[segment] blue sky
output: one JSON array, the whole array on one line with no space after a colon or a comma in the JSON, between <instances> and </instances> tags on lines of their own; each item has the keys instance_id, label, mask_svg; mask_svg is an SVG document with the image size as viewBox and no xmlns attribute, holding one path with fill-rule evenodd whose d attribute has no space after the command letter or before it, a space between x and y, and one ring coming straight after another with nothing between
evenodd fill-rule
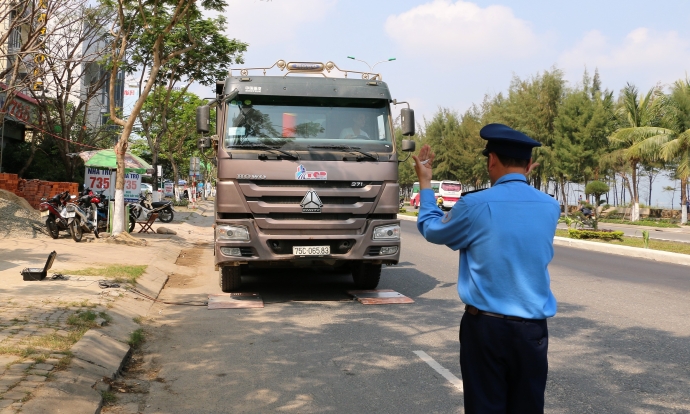
<instances>
[{"instance_id":1,"label":"blue sky","mask_svg":"<svg viewBox=\"0 0 690 414\"><path fill-rule=\"evenodd\" d=\"M657 83L668 84L685 76L690 64L690 1L583 1L573 2L532 0L500 1L438 1L282 0L229 0L226 14L229 22L227 34L250 44L245 57L246 66L269 66L280 58L289 61L331 61L347 69L366 70L366 65L346 58L349 54L371 63L393 57L397 60L377 66L396 99L411 101L418 116L431 116L440 105L463 112L473 103L479 103L485 94L494 94L506 90L513 76L527 77L554 66L563 70L573 85L580 81L585 67L592 71L599 69L604 86L617 92L629 81L645 91Z\"/></svg>"},{"instance_id":2,"label":"blue sky","mask_svg":"<svg viewBox=\"0 0 690 414\"><path fill-rule=\"evenodd\" d=\"M565 72L566 78L572 86L580 81L585 67L592 73L598 67L604 87L618 92L628 81L644 92L659 82L664 85L685 77L690 65L690 1L562 1L524 0L506 1L400 0L392 1L370 0L229 0L225 15L228 19L227 35L249 43L243 67L269 66L279 59L290 61L333 61L340 67L356 70L367 70L366 64L346 59L349 54L372 64L394 56L397 60L377 66L395 99L410 101L420 122L425 115L428 119L440 106L463 112L473 103L480 103L485 94L494 94L507 90L513 75L525 78L555 66ZM195 87L193 91L203 96L212 95L206 87Z\"/></svg>"}]
</instances>

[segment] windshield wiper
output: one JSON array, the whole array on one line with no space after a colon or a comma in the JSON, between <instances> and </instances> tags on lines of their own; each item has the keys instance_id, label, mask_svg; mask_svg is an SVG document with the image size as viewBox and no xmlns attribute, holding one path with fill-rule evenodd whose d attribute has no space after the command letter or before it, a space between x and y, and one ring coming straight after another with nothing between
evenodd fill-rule
<instances>
[{"instance_id":1,"label":"windshield wiper","mask_svg":"<svg viewBox=\"0 0 690 414\"><path fill-rule=\"evenodd\" d=\"M308 148L323 149L331 149L344 151L357 154L361 154L373 160L378 161L378 157L370 153L361 150L360 147L353 147L345 145L309 145ZM358 160L364 159L362 157L358 157Z\"/></svg>"},{"instance_id":2,"label":"windshield wiper","mask_svg":"<svg viewBox=\"0 0 690 414\"><path fill-rule=\"evenodd\" d=\"M234 145L230 145L229 148L248 148L261 149L271 151L278 152L294 160L299 160L299 156L277 148L264 144L238 144Z\"/></svg>"}]
</instances>

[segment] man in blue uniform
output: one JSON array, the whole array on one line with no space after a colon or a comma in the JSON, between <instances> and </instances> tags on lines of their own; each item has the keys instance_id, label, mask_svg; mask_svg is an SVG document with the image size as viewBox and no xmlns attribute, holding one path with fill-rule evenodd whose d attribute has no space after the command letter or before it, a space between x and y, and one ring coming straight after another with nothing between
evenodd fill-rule
<instances>
[{"instance_id":1,"label":"man in blue uniform","mask_svg":"<svg viewBox=\"0 0 690 414\"><path fill-rule=\"evenodd\" d=\"M547 267L553 256L553 240L561 207L552 197L528 185L526 177L533 167L531 156L532 148L542 144L503 124L489 124L481 129L480 136L488 142L482 154L487 157L487 166L492 187L486 190L464 194L451 210L444 215L436 206L431 181L434 156L427 144L423 146L418 156L413 157L420 185L420 209L417 227L426 240L460 251L458 290L460 298L466 305L460 326L460 361L463 380L465 413L543 413L544 396L548 367L547 359L548 335L546 320L556 313L556 301L550 289L550 279Z\"/></svg>"}]
</instances>

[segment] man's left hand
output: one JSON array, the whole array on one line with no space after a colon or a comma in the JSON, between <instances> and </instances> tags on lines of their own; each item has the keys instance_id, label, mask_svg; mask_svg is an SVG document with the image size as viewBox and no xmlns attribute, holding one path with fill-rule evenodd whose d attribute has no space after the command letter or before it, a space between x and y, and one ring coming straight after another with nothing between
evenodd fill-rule
<instances>
[{"instance_id":1,"label":"man's left hand","mask_svg":"<svg viewBox=\"0 0 690 414\"><path fill-rule=\"evenodd\" d=\"M415 162L414 168L419 180L420 185L420 189L424 189L431 188L432 170L432 165L435 155L428 144L424 144L417 156L413 155L412 157Z\"/></svg>"}]
</instances>

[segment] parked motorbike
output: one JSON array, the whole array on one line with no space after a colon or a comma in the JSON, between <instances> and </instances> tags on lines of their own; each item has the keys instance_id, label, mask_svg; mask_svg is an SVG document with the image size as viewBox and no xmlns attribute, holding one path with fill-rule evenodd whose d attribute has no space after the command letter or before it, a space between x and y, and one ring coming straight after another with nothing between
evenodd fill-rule
<instances>
[{"instance_id":1,"label":"parked motorbike","mask_svg":"<svg viewBox=\"0 0 690 414\"><path fill-rule=\"evenodd\" d=\"M42 198L39 206L39 210L44 216L47 211L46 226L50 235L54 239L58 239L60 231L69 231L69 227L67 219L63 215L66 203L70 198L69 192L65 191L56 195L51 198Z\"/></svg>"},{"instance_id":2,"label":"parked motorbike","mask_svg":"<svg viewBox=\"0 0 690 414\"><path fill-rule=\"evenodd\" d=\"M130 214L135 213L134 217L138 219L148 219L153 212L158 213L158 219L164 223L168 223L172 221L174 217L174 209L171 201L150 202L146 196L140 195L138 203L130 205Z\"/></svg>"},{"instance_id":3,"label":"parked motorbike","mask_svg":"<svg viewBox=\"0 0 690 414\"><path fill-rule=\"evenodd\" d=\"M107 231L108 219L108 201L104 194L104 190L95 193L92 189L85 188L80 198L78 203L81 208L87 212L89 217L93 217L93 222L97 228L99 233Z\"/></svg>"},{"instance_id":4,"label":"parked motorbike","mask_svg":"<svg viewBox=\"0 0 690 414\"><path fill-rule=\"evenodd\" d=\"M92 232L97 239L99 236L99 230L97 224L97 210L91 206L97 204L100 198L95 196L90 190L85 189L81 196L73 202L66 205L66 213L72 238L76 242L81 242L84 232Z\"/></svg>"}]
</instances>

